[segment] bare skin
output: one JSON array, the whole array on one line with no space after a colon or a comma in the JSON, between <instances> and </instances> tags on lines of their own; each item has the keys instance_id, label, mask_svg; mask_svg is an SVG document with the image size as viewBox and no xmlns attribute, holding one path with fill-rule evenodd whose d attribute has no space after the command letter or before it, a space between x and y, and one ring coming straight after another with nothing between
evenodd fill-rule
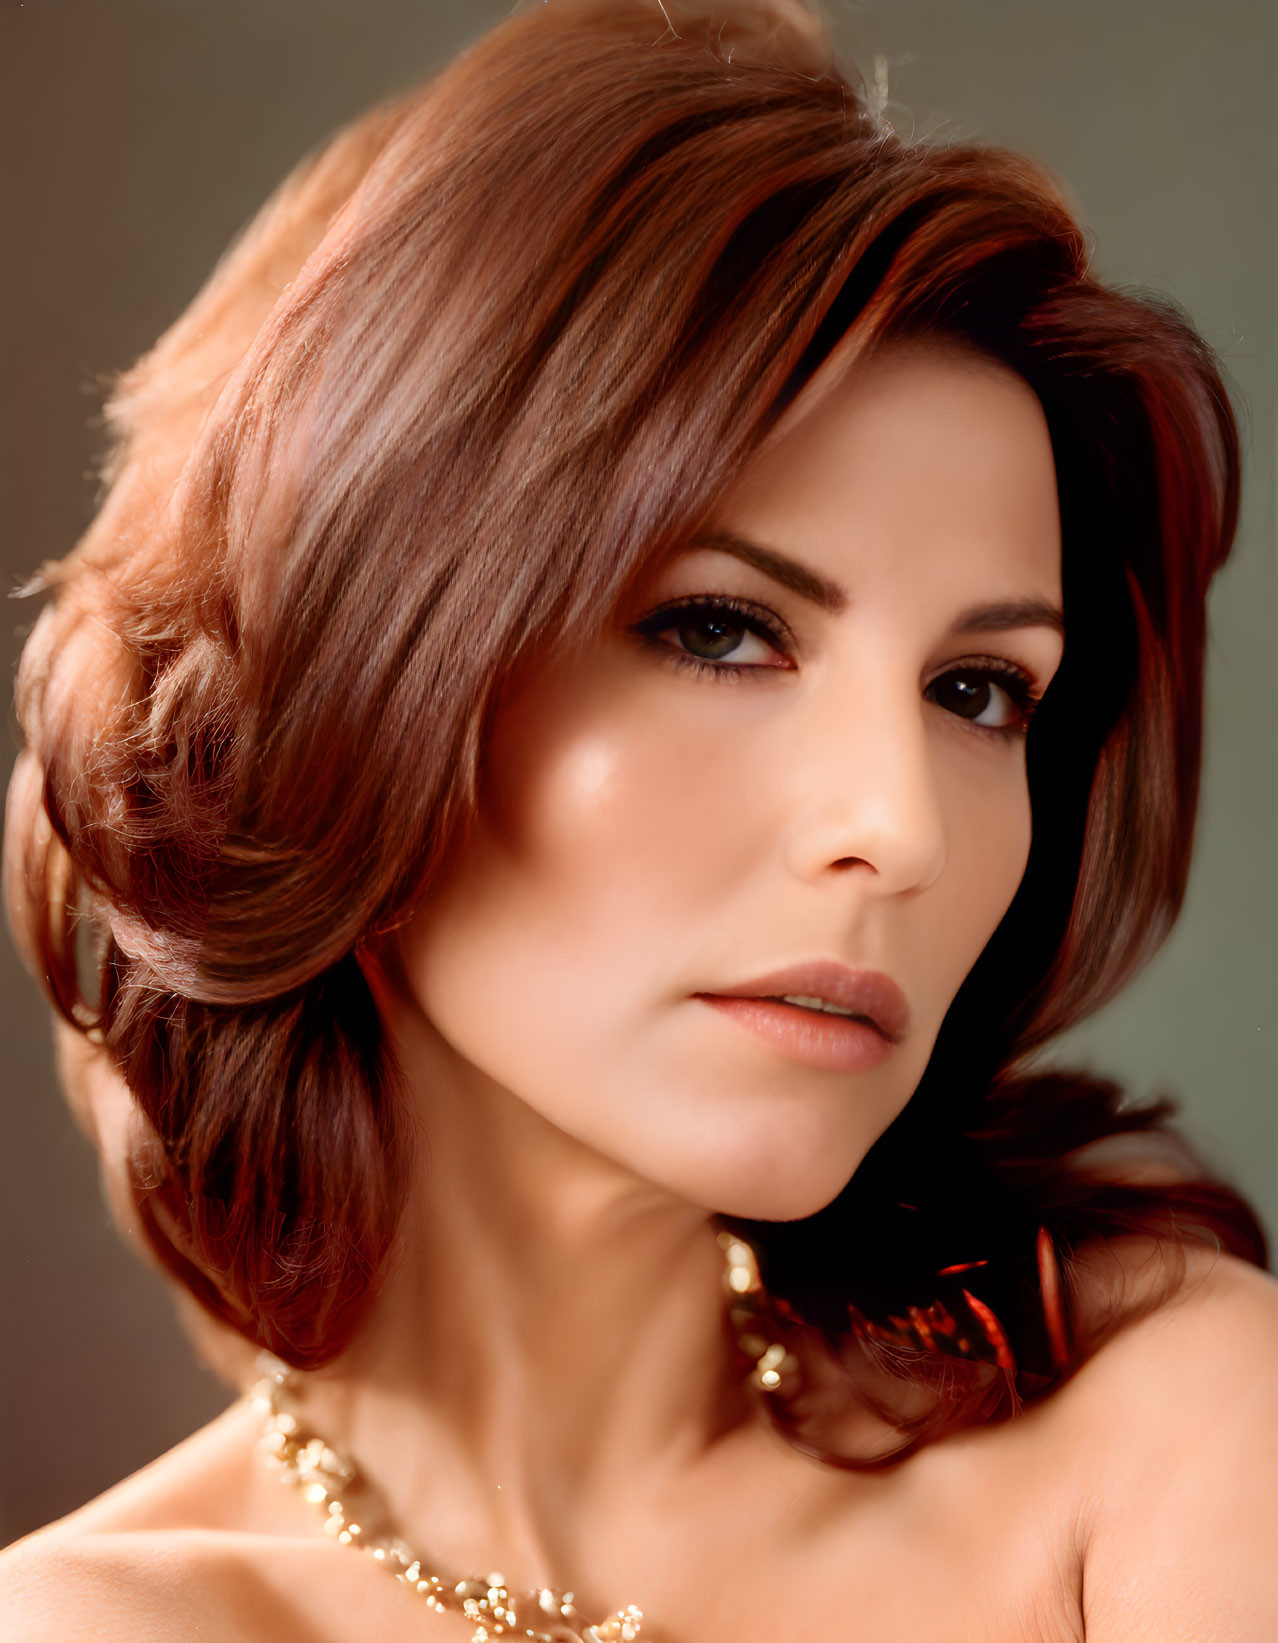
<instances>
[{"instance_id":1,"label":"bare skin","mask_svg":"<svg viewBox=\"0 0 1278 1643\"><path fill-rule=\"evenodd\" d=\"M487 818L447 882L386 953L379 998L427 1138L401 1260L351 1352L307 1380L307 1415L379 1485L398 1531L442 1568L573 1589L589 1616L638 1603L656 1643L846 1638L1123 1643L1174 1636L1259 1643L1278 1634L1278 1598L1265 1587L1276 1535L1267 1490L1278 1449L1270 1386L1278 1363L1278 1303L1273 1282L1229 1259L1194 1258L1183 1295L1119 1336L1058 1395L1015 1424L951 1437L883 1475L824 1469L776 1438L750 1409L724 1329L715 1212L783 1219L814 1213L836 1194L914 1089L955 992L1006 910L1023 872L1031 828L1013 670L1040 696L1061 658L1062 636L1042 613L1060 602L1060 542L1050 444L1039 404L1017 377L987 362L916 347L887 357L786 431L725 501L716 528L779 552L848 595L825 610L739 557L705 542L656 570L624 623L559 673L531 681L498 722L488 767ZM8 1637L208 1637L242 1643L469 1637L469 1624L434 1615L373 1565L323 1537L311 1509L279 1488L254 1454L255 1420L239 1401L222 1418L116 1489L8 1552ZM793 1061L693 996L814 956L887 971L910 1004L907 1034L873 1070L847 1075ZM781 620L783 646L745 629L729 658L753 671L715 679L671 661L695 625L648 621L671 600L710 595L748 601ZM973 605L1025 606L1019 625L964 623ZM1111 1252L1138 1285L1148 1251ZM977 687L980 722L955 708Z\"/></svg>"}]
</instances>

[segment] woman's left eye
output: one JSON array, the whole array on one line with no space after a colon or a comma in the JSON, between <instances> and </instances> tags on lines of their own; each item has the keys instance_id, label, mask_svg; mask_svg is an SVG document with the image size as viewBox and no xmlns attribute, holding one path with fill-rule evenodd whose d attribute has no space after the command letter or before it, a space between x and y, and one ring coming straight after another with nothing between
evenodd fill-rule
<instances>
[{"instance_id":1,"label":"woman's left eye","mask_svg":"<svg viewBox=\"0 0 1278 1643\"><path fill-rule=\"evenodd\" d=\"M1010 667L993 669L987 664L952 670L931 683L924 694L938 706L984 729L1013 733L1025 731L1037 705L1029 679L1017 669Z\"/></svg>"}]
</instances>

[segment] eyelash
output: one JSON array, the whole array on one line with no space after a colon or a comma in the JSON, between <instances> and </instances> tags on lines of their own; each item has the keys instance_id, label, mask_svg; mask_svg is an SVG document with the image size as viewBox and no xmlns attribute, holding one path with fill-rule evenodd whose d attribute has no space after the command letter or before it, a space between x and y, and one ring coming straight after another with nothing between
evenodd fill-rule
<instances>
[{"instance_id":1,"label":"eyelash","mask_svg":"<svg viewBox=\"0 0 1278 1643\"><path fill-rule=\"evenodd\" d=\"M634 625L633 630L674 665L720 681L773 671L760 665L709 661L660 641L659 634L696 615L736 616L742 628L753 633L784 654L790 640L788 633L772 612L731 596L715 595L678 600L658 608ZM1013 663L986 658L978 662L960 664L947 670L939 679L961 676L974 681L992 681L1005 691L1017 711L1017 719L1005 726L982 725L959 714L951 715L981 734L1006 739L1024 737L1039 705L1031 676Z\"/></svg>"}]
</instances>

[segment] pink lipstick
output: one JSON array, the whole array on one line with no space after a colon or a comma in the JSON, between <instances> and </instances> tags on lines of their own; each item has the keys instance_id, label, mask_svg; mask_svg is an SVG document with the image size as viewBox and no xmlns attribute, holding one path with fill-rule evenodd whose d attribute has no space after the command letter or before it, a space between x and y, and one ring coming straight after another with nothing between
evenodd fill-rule
<instances>
[{"instance_id":1,"label":"pink lipstick","mask_svg":"<svg viewBox=\"0 0 1278 1643\"><path fill-rule=\"evenodd\" d=\"M730 1016L793 1059L830 1071L864 1072L880 1064L905 1035L908 1027L908 1005L899 987L881 972L855 970L837 961L817 960L789 967L722 990L692 995Z\"/></svg>"}]
</instances>

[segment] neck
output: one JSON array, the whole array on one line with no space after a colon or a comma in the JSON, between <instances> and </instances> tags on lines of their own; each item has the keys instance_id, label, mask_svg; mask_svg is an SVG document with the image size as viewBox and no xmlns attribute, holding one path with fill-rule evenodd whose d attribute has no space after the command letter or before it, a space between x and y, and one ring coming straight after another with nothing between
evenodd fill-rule
<instances>
[{"instance_id":1,"label":"neck","mask_svg":"<svg viewBox=\"0 0 1278 1643\"><path fill-rule=\"evenodd\" d=\"M401 1255L355 1346L333 1368L314 1375L308 1396L318 1430L349 1452L385 1497L398 1533L456 1571L495 1567L520 1584L565 1585L592 1564L594 1527L656 1511L726 1439L754 1425L725 1320L722 1256L712 1218L582 1145L450 1053L423 1022L401 1029L397 1050L411 1089L422 1092L423 1164L406 1213Z\"/></svg>"}]
</instances>

